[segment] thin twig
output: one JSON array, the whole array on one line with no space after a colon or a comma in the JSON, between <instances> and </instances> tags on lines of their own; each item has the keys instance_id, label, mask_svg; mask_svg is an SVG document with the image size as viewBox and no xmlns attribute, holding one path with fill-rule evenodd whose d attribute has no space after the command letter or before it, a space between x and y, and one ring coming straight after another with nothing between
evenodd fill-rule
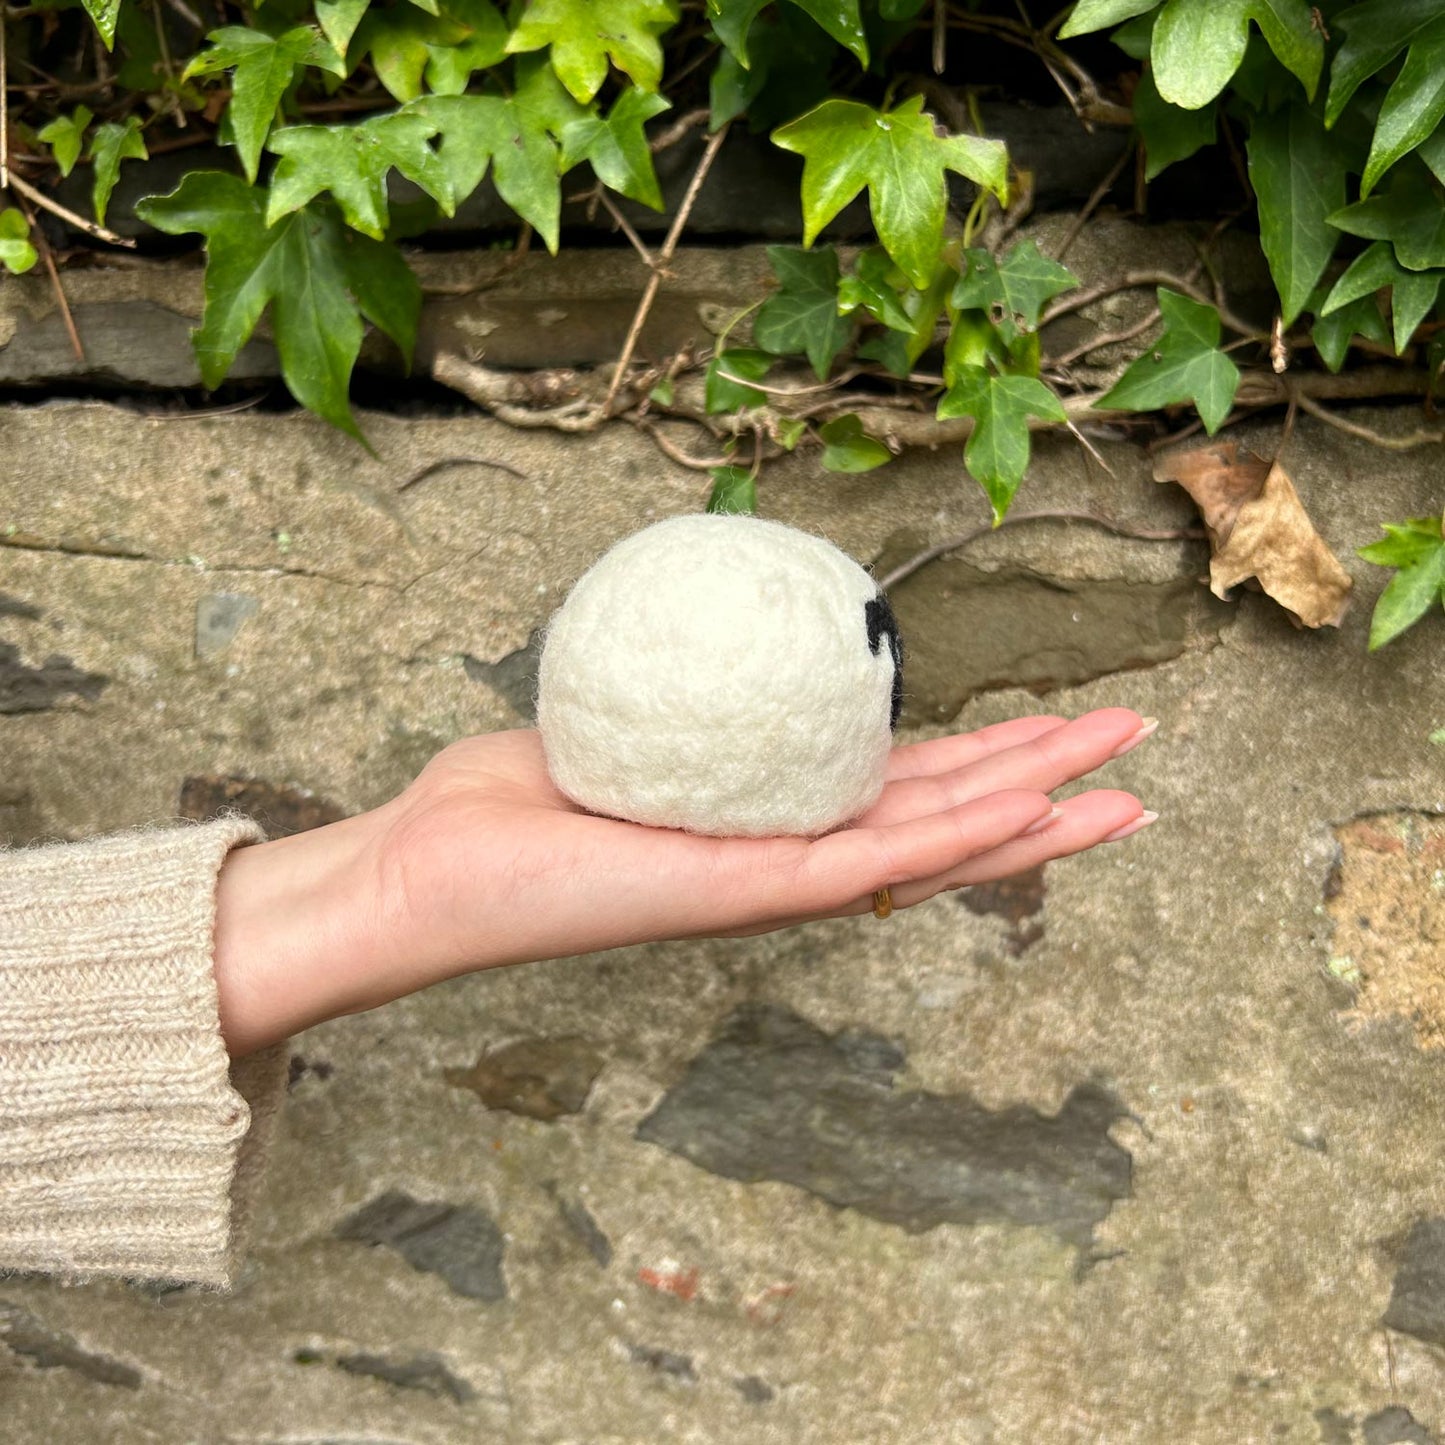
<instances>
[{"instance_id":1,"label":"thin twig","mask_svg":"<svg viewBox=\"0 0 1445 1445\"><path fill-rule=\"evenodd\" d=\"M1167 529L1139 529L1087 511L1060 509L1008 514L999 525L983 524L957 537L923 550L891 571L878 581L879 590L885 593L930 562L973 541L1011 524L1041 520L1064 520L1081 521L1102 527L1118 535L1145 540L1170 541L1207 539L1207 533L1201 528Z\"/></svg>"},{"instance_id":2,"label":"thin twig","mask_svg":"<svg viewBox=\"0 0 1445 1445\"><path fill-rule=\"evenodd\" d=\"M77 361L83 365L88 361L55 263L51 247L38 224L34 213L29 204L22 198L20 205L42 260L49 275L59 309Z\"/></svg>"},{"instance_id":3,"label":"thin twig","mask_svg":"<svg viewBox=\"0 0 1445 1445\"><path fill-rule=\"evenodd\" d=\"M1057 358L1047 358L1044 364L1054 367L1066 366L1105 346L1131 340L1160 321L1162 315L1156 304L1141 320L1130 326L1114 332L1099 334Z\"/></svg>"},{"instance_id":4,"label":"thin twig","mask_svg":"<svg viewBox=\"0 0 1445 1445\"><path fill-rule=\"evenodd\" d=\"M796 387L786 387L774 386L733 375L719 368L715 374L720 378L740 386L755 389L771 396L787 397L802 396L834 391L859 375L862 368L852 368L823 383Z\"/></svg>"},{"instance_id":5,"label":"thin twig","mask_svg":"<svg viewBox=\"0 0 1445 1445\"><path fill-rule=\"evenodd\" d=\"M9 186L8 145L8 80L6 42L6 34L8 17L4 7L0 4L0 190Z\"/></svg>"},{"instance_id":6,"label":"thin twig","mask_svg":"<svg viewBox=\"0 0 1445 1445\"><path fill-rule=\"evenodd\" d=\"M670 147L699 125L704 123L710 118L710 111L706 108L699 108L685 114L668 127L649 140L649 149L654 155Z\"/></svg>"},{"instance_id":7,"label":"thin twig","mask_svg":"<svg viewBox=\"0 0 1445 1445\"><path fill-rule=\"evenodd\" d=\"M1298 397L1292 394L1289 403L1279 442L1274 455L1273 464L1278 464L1293 434L1299 409L1299 402Z\"/></svg>"},{"instance_id":8,"label":"thin twig","mask_svg":"<svg viewBox=\"0 0 1445 1445\"><path fill-rule=\"evenodd\" d=\"M1215 305L1214 300L1194 283L1193 277L1198 275L1203 266L1197 266L1187 278L1159 269L1144 269L1128 272L1110 281L1091 288L1066 294L1042 315L1040 326L1120 291L1151 286L1166 286L1204 304ZM1221 320L1232 330L1247 337L1258 337L1264 335L1257 328L1237 317L1226 306L1218 305L1217 309Z\"/></svg>"},{"instance_id":9,"label":"thin twig","mask_svg":"<svg viewBox=\"0 0 1445 1445\"><path fill-rule=\"evenodd\" d=\"M1351 422L1331 412L1296 389L1292 394L1292 404L1334 428L1388 450L1405 451L1419 446L1437 444L1445 440L1445 428L1430 429L1422 428L1401 437L1387 435L1358 423Z\"/></svg>"},{"instance_id":10,"label":"thin twig","mask_svg":"<svg viewBox=\"0 0 1445 1445\"><path fill-rule=\"evenodd\" d=\"M91 235L112 244L130 249L136 249L136 241L121 236L94 222L85 219L56 202L12 172L8 177L7 184L10 189L24 196L35 204Z\"/></svg>"},{"instance_id":11,"label":"thin twig","mask_svg":"<svg viewBox=\"0 0 1445 1445\"><path fill-rule=\"evenodd\" d=\"M179 412L140 412L140 416L147 421L160 422L180 422L211 418L217 416L234 414L252 409L268 399L272 392L269 388L255 396L235 403L222 406Z\"/></svg>"},{"instance_id":12,"label":"thin twig","mask_svg":"<svg viewBox=\"0 0 1445 1445\"><path fill-rule=\"evenodd\" d=\"M662 281L662 269L670 262L683 230L707 174L730 129L730 122L720 128L710 139L699 161L657 258L612 375L601 409L602 416L609 415L635 350L638 340Z\"/></svg>"},{"instance_id":13,"label":"thin twig","mask_svg":"<svg viewBox=\"0 0 1445 1445\"><path fill-rule=\"evenodd\" d=\"M432 462L399 484L395 490L398 494L440 471L454 467L476 465L503 471L520 480L531 480L528 475L508 463L494 459L457 456L444 458Z\"/></svg>"},{"instance_id":14,"label":"thin twig","mask_svg":"<svg viewBox=\"0 0 1445 1445\"><path fill-rule=\"evenodd\" d=\"M1071 223L1060 243L1054 258L1061 262L1091 216L1117 181L1128 163L1135 147L1126 145L1118 159L1091 193L1084 206Z\"/></svg>"},{"instance_id":15,"label":"thin twig","mask_svg":"<svg viewBox=\"0 0 1445 1445\"><path fill-rule=\"evenodd\" d=\"M1069 418L1066 422L1067 428L1085 450L1098 464L1107 475L1117 479L1117 475L1112 468L1079 428L1073 420Z\"/></svg>"},{"instance_id":16,"label":"thin twig","mask_svg":"<svg viewBox=\"0 0 1445 1445\"><path fill-rule=\"evenodd\" d=\"M733 459L727 457L711 458L696 457L684 452L667 438L658 424L650 419L630 415L625 418L650 438L665 455L680 465L693 470L710 470L715 467L733 465Z\"/></svg>"},{"instance_id":17,"label":"thin twig","mask_svg":"<svg viewBox=\"0 0 1445 1445\"><path fill-rule=\"evenodd\" d=\"M652 254L620 210L611 199L604 189L600 189L600 198L602 203L649 269L656 269L657 263Z\"/></svg>"},{"instance_id":18,"label":"thin twig","mask_svg":"<svg viewBox=\"0 0 1445 1445\"><path fill-rule=\"evenodd\" d=\"M195 28L199 31L205 28L204 23L201 19L184 0L166 0L173 10Z\"/></svg>"},{"instance_id":19,"label":"thin twig","mask_svg":"<svg viewBox=\"0 0 1445 1445\"><path fill-rule=\"evenodd\" d=\"M932 16L932 35L931 60L934 73L941 76L946 68L947 13L946 0L934 0Z\"/></svg>"},{"instance_id":20,"label":"thin twig","mask_svg":"<svg viewBox=\"0 0 1445 1445\"><path fill-rule=\"evenodd\" d=\"M175 81L175 71L165 30L164 18L159 4L153 0L152 9L162 67L169 82L173 85ZM185 130L188 124L179 96L173 89L170 94L171 105L178 128Z\"/></svg>"}]
</instances>

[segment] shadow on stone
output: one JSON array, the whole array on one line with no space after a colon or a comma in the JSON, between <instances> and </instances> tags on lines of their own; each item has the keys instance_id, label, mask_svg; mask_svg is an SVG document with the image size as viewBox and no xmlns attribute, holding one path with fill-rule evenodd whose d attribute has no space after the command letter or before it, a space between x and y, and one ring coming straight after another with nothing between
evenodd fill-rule
<instances>
[{"instance_id":1,"label":"shadow on stone","mask_svg":"<svg viewBox=\"0 0 1445 1445\"><path fill-rule=\"evenodd\" d=\"M231 776L189 776L182 782L178 809L180 817L204 821L212 820L226 810L237 810L258 822L273 840L342 820L348 815L338 806L303 789L277 786L262 780Z\"/></svg>"},{"instance_id":2,"label":"shadow on stone","mask_svg":"<svg viewBox=\"0 0 1445 1445\"><path fill-rule=\"evenodd\" d=\"M0 1300L0 1341L13 1353L29 1360L34 1367L42 1369L66 1369L98 1383L137 1390L143 1381L140 1372L129 1364L86 1350L68 1335L50 1329L36 1318L17 1306Z\"/></svg>"},{"instance_id":3,"label":"shadow on stone","mask_svg":"<svg viewBox=\"0 0 1445 1445\"><path fill-rule=\"evenodd\" d=\"M1416 1420L1408 1409L1400 1406L1390 1406L1368 1417L1362 1423L1363 1445L1436 1445L1436 1437Z\"/></svg>"},{"instance_id":4,"label":"shadow on stone","mask_svg":"<svg viewBox=\"0 0 1445 1445\"><path fill-rule=\"evenodd\" d=\"M991 1112L968 1096L895 1091L892 1076L905 1060L898 1046L875 1035L842 1033L831 1037L791 1011L762 1003L741 1006L640 1126L635 1137L662 1146L715 1174L751 1183L768 1180L793 1184L836 1206L851 1208L916 1233L941 1225L1002 1221L1044 1227L1083 1249L1115 1201L1129 1197L1131 1156L1108 1137L1109 1127L1128 1112L1117 1098L1097 1085L1078 1085L1052 1119L1022 1105Z\"/></svg>"},{"instance_id":5,"label":"shadow on stone","mask_svg":"<svg viewBox=\"0 0 1445 1445\"><path fill-rule=\"evenodd\" d=\"M1232 605L1218 600L1190 576L1159 583L1134 583L1121 578L1062 580L1014 567L991 572L945 556L902 582L889 593L909 657L902 722L913 725L950 722L974 695L1016 686L1040 695L1114 673L1153 666L1177 657L1193 646L1210 644L1234 615ZM873 567L880 576L915 550L894 537Z\"/></svg>"},{"instance_id":6,"label":"shadow on stone","mask_svg":"<svg viewBox=\"0 0 1445 1445\"><path fill-rule=\"evenodd\" d=\"M959 890L955 896L962 905L975 914L998 916L1010 926L1005 946L1015 958L1044 936L1045 928L1040 916L1044 907L1046 891L1045 867L1041 865L1011 877Z\"/></svg>"},{"instance_id":7,"label":"shadow on stone","mask_svg":"<svg viewBox=\"0 0 1445 1445\"><path fill-rule=\"evenodd\" d=\"M629 1349L631 1357L635 1362L645 1365L661 1374L667 1375L689 1385L697 1384L697 1376L692 1358L682 1354L654 1347L631 1345Z\"/></svg>"},{"instance_id":8,"label":"shadow on stone","mask_svg":"<svg viewBox=\"0 0 1445 1445\"><path fill-rule=\"evenodd\" d=\"M392 1190L379 1195L335 1227L336 1238L393 1248L416 1270L439 1275L456 1294L490 1303L505 1299L508 1290L502 1268L505 1245L502 1233L489 1215L474 1205L455 1205L441 1201L419 1201L403 1191Z\"/></svg>"},{"instance_id":9,"label":"shadow on stone","mask_svg":"<svg viewBox=\"0 0 1445 1445\"><path fill-rule=\"evenodd\" d=\"M502 696L529 725L535 723L537 682L544 628L537 628L531 633L525 646L503 657L495 664L486 663L470 655L463 655L464 670L468 679L487 685Z\"/></svg>"},{"instance_id":10,"label":"shadow on stone","mask_svg":"<svg viewBox=\"0 0 1445 1445\"><path fill-rule=\"evenodd\" d=\"M557 1038L531 1038L510 1043L484 1053L470 1069L446 1069L445 1078L450 1085L475 1092L488 1108L505 1111L543 1121L551 1121L563 1115L580 1113L605 1059L591 1043L577 1035Z\"/></svg>"},{"instance_id":11,"label":"shadow on stone","mask_svg":"<svg viewBox=\"0 0 1445 1445\"><path fill-rule=\"evenodd\" d=\"M450 1370L436 1352L425 1352L405 1361L367 1353L358 1353L336 1357L335 1365L347 1373L377 1379L401 1388L418 1390L440 1397L448 1397L460 1404L465 1404L476 1398L476 1393L469 1383Z\"/></svg>"},{"instance_id":12,"label":"shadow on stone","mask_svg":"<svg viewBox=\"0 0 1445 1445\"><path fill-rule=\"evenodd\" d=\"M1413 1336L1430 1345L1445 1346L1445 1217L1429 1217L1416 1220L1406 1239L1393 1282L1391 1298L1382 1319L1384 1326Z\"/></svg>"},{"instance_id":13,"label":"shadow on stone","mask_svg":"<svg viewBox=\"0 0 1445 1445\"><path fill-rule=\"evenodd\" d=\"M110 681L109 677L80 670L66 657L51 654L40 667L29 667L21 661L18 646L0 642L0 714L18 714L50 710L64 695L74 695L95 702Z\"/></svg>"}]
</instances>

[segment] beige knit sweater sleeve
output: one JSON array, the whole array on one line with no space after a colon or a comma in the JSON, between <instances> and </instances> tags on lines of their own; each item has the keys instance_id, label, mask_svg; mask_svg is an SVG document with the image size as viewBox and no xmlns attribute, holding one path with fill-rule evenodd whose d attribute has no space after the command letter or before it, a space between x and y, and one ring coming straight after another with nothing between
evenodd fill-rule
<instances>
[{"instance_id":1,"label":"beige knit sweater sleeve","mask_svg":"<svg viewBox=\"0 0 1445 1445\"><path fill-rule=\"evenodd\" d=\"M273 1123L285 1091L288 1051L284 1042L231 1064L220 1033L213 956L217 876L229 849L265 839L251 820L234 815L204 824L154 825L84 842L0 850L0 1267L78 1277L114 1275L233 1287Z\"/></svg>"}]
</instances>

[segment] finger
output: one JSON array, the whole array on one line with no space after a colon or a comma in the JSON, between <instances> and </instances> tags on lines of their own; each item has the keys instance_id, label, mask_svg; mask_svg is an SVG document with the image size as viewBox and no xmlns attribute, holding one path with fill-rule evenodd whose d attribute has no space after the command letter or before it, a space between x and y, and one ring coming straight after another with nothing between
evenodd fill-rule
<instances>
[{"instance_id":1,"label":"finger","mask_svg":"<svg viewBox=\"0 0 1445 1445\"><path fill-rule=\"evenodd\" d=\"M942 810L1009 786L1051 791L1096 769L1141 733L1143 720L1129 709L1106 709L1087 714L1080 719L1020 740L965 767L940 774L908 778L888 783L878 801L859 821L867 826L897 823Z\"/></svg>"},{"instance_id":2,"label":"finger","mask_svg":"<svg viewBox=\"0 0 1445 1445\"><path fill-rule=\"evenodd\" d=\"M1113 790L1094 790L1057 805L1062 813L1039 832L1014 836L993 849L977 854L933 877L889 887L894 908L907 908L944 892L1003 879L1102 844L1113 833L1146 815L1138 799L1129 793ZM858 895L838 909L795 915L769 923L751 926L738 936L748 936L830 918L865 915L874 909L873 890Z\"/></svg>"},{"instance_id":3,"label":"finger","mask_svg":"<svg viewBox=\"0 0 1445 1445\"><path fill-rule=\"evenodd\" d=\"M895 894L895 903L905 907L941 892L1008 878L1054 860L1081 853L1104 843L1112 834L1144 817L1146 810L1134 795L1116 790L1096 790L1059 804L1060 816L1034 836L1011 839L985 854L978 854L937 878L918 882Z\"/></svg>"},{"instance_id":4,"label":"finger","mask_svg":"<svg viewBox=\"0 0 1445 1445\"><path fill-rule=\"evenodd\" d=\"M1065 719L1050 714L1013 719L973 731L895 747L889 757L887 775L889 780L926 776L951 771L971 764L1000 750L1015 746L1064 725Z\"/></svg>"},{"instance_id":5,"label":"finger","mask_svg":"<svg viewBox=\"0 0 1445 1445\"><path fill-rule=\"evenodd\" d=\"M929 878L956 868L968 858L998 847L1051 813L1053 806L1044 794L1011 788L932 814L891 825L852 828L820 838L805 846L789 876L784 873L776 899L779 914L834 912L857 897L891 885Z\"/></svg>"}]
</instances>

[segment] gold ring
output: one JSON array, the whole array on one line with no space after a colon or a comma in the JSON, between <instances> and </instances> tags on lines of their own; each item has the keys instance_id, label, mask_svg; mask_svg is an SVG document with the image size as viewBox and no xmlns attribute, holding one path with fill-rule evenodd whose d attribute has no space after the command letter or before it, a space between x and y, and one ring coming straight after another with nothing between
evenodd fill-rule
<instances>
[{"instance_id":1,"label":"gold ring","mask_svg":"<svg viewBox=\"0 0 1445 1445\"><path fill-rule=\"evenodd\" d=\"M873 915L880 920L888 918L893 910L893 905L890 888L886 886L873 894Z\"/></svg>"}]
</instances>

